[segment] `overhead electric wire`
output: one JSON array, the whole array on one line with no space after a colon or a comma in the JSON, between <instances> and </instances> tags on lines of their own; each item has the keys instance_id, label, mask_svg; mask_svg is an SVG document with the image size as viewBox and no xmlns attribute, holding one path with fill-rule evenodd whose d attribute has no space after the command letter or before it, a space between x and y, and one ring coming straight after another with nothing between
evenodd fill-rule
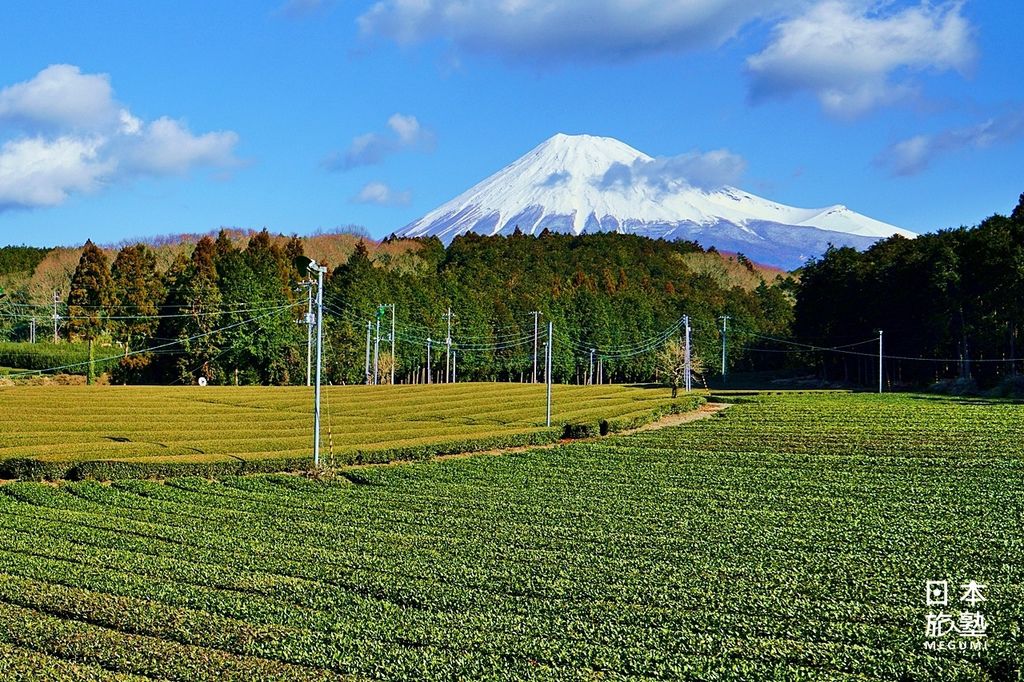
<instances>
[{"instance_id":1,"label":"overhead electric wire","mask_svg":"<svg viewBox=\"0 0 1024 682\"><path fill-rule=\"evenodd\" d=\"M99 362L109 362L162 349L200 339L268 317L281 310L296 307L305 303L292 303L294 304L283 305L265 314L254 317L213 330L182 339L178 339L167 343L100 359L92 361L87 361L60 366L9 374L7 378L16 378L82 367Z\"/></svg>"}]
</instances>

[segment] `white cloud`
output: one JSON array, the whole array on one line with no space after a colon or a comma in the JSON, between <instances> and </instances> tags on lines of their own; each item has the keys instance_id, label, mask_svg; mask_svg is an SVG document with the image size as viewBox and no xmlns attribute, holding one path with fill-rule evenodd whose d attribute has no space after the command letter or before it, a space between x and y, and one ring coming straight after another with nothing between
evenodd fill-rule
<instances>
[{"instance_id":1,"label":"white cloud","mask_svg":"<svg viewBox=\"0 0 1024 682\"><path fill-rule=\"evenodd\" d=\"M60 205L73 194L93 192L118 181L128 181L141 175L160 176L185 173L197 167L229 167L238 164L233 153L238 141L237 133L226 131L195 135L181 122L164 116L147 124L115 100L108 76L104 74L82 74L79 68L71 65L49 66L31 79L0 90L0 122L9 122L13 135L2 141L0 149L0 210Z\"/></svg>"},{"instance_id":2,"label":"white cloud","mask_svg":"<svg viewBox=\"0 0 1024 682\"><path fill-rule=\"evenodd\" d=\"M751 94L755 101L806 91L813 92L826 112L842 117L854 117L880 105L890 104L912 95L918 88L906 76L913 72L967 71L975 58L973 31L958 2L937 5L927 2L889 12L890 3L877 4L850 0L827 0L818 3L804 13L784 20L775 27L772 41L763 51L746 59L748 72L752 79ZM893 74L900 74L905 79L894 83Z\"/></svg>"},{"instance_id":3,"label":"white cloud","mask_svg":"<svg viewBox=\"0 0 1024 682\"><path fill-rule=\"evenodd\" d=\"M641 182L662 191L671 191L679 185L686 185L702 189L711 190L737 183L746 169L746 161L740 156L725 149L706 152L691 152L671 157L656 158L651 160L638 159L631 165L616 163L604 174L599 184L602 188L624 187Z\"/></svg>"},{"instance_id":4,"label":"white cloud","mask_svg":"<svg viewBox=\"0 0 1024 682\"><path fill-rule=\"evenodd\" d=\"M45 68L30 80L0 89L0 120L28 126L50 126L64 128L87 129L103 128L115 122L119 113L114 98L108 74L82 74L77 65L57 64Z\"/></svg>"},{"instance_id":5,"label":"white cloud","mask_svg":"<svg viewBox=\"0 0 1024 682\"><path fill-rule=\"evenodd\" d=\"M773 14L781 8L804 3L800 0L589 0L585 2L578 0L379 0L358 19L363 35L385 37L405 46L439 38L467 51L490 53L533 63L546 63L553 59L563 61L614 61L621 58L715 46L735 35L740 28L753 21Z\"/></svg>"},{"instance_id":6,"label":"white cloud","mask_svg":"<svg viewBox=\"0 0 1024 682\"><path fill-rule=\"evenodd\" d=\"M53 206L61 204L73 193L96 191L113 170L113 162L100 156L101 140L63 136L52 140L39 137L32 137L6 142L0 149L0 209L31 206Z\"/></svg>"},{"instance_id":7,"label":"white cloud","mask_svg":"<svg viewBox=\"0 0 1024 682\"><path fill-rule=\"evenodd\" d=\"M361 189L352 199L352 203L363 204L369 204L381 206L403 206L411 203L412 195L410 191L397 191L386 184L381 182L370 182Z\"/></svg>"},{"instance_id":8,"label":"white cloud","mask_svg":"<svg viewBox=\"0 0 1024 682\"><path fill-rule=\"evenodd\" d=\"M398 137L401 144L407 146L417 144L423 136L424 132L417 119L414 116L397 113L389 117L388 124Z\"/></svg>"},{"instance_id":9,"label":"white cloud","mask_svg":"<svg viewBox=\"0 0 1024 682\"><path fill-rule=\"evenodd\" d=\"M807 90L817 96L823 108L832 115L852 117L876 107L904 100L919 91L915 72L966 71L975 57L974 30L961 11L962 0L700 0L390 0L378 0L357 19L363 36L383 39L405 46L437 41L450 48L448 57L457 61L463 53L492 54L514 62L545 66L571 62L611 62L681 51L717 48L747 28L763 25L774 29L767 47L746 59L753 102Z\"/></svg>"},{"instance_id":10,"label":"white cloud","mask_svg":"<svg viewBox=\"0 0 1024 682\"><path fill-rule=\"evenodd\" d=\"M978 150L1011 142L1024 136L1024 106L1013 111L972 126L945 130L935 135L917 135L893 144L875 158L876 165L888 169L893 175L904 176L915 175L923 171L939 156L966 150Z\"/></svg>"},{"instance_id":11,"label":"white cloud","mask_svg":"<svg viewBox=\"0 0 1024 682\"><path fill-rule=\"evenodd\" d=\"M367 133L354 137L346 152L333 152L323 160L322 165L329 170L349 170L356 167L374 165L383 161L389 155L411 149L418 149L422 151L429 151L433 148L435 139L433 133L421 125L415 116L394 113L388 120L389 133Z\"/></svg>"},{"instance_id":12,"label":"white cloud","mask_svg":"<svg viewBox=\"0 0 1024 682\"><path fill-rule=\"evenodd\" d=\"M193 135L182 122L163 117L140 128L128 141L120 158L122 171L154 175L183 174L196 166L229 167L237 163L232 152L238 141L237 133L229 131L212 132L200 135Z\"/></svg>"}]
</instances>

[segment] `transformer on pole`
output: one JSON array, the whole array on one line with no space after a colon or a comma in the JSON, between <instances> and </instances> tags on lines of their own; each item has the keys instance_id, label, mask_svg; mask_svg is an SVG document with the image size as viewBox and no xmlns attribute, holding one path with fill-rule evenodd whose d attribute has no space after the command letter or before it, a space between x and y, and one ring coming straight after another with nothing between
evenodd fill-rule
<instances>
[{"instance_id":1,"label":"transformer on pole","mask_svg":"<svg viewBox=\"0 0 1024 682\"><path fill-rule=\"evenodd\" d=\"M324 277L328 267L319 265L315 261L304 256L299 256L293 262L301 274L313 273L317 274L316 315L316 324L317 328L316 341L316 363L314 403L313 465L315 469L320 467L321 382L322 376L323 344L323 289Z\"/></svg>"}]
</instances>

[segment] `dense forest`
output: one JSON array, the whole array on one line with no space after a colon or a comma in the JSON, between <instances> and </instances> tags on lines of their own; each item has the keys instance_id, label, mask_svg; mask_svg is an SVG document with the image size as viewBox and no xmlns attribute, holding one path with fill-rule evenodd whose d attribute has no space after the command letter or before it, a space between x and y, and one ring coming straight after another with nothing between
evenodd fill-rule
<instances>
[{"instance_id":1,"label":"dense forest","mask_svg":"<svg viewBox=\"0 0 1024 682\"><path fill-rule=\"evenodd\" d=\"M720 338L718 318L727 314L737 341L749 333L781 336L789 333L795 282L777 271L758 268L741 256L727 257L688 242L667 242L614 234L574 236L546 233L540 236L458 237L447 249L436 239L378 243L354 239L346 259L330 266L325 285L325 370L331 383L363 383L365 375L368 325L382 381L408 382L425 380L429 346L432 380L443 380L447 364L460 380L530 380L532 373L535 322L542 356L549 321L554 329L552 375L556 381L584 381L599 368L604 381L648 381L657 375L656 353L667 339L681 337L681 316L690 316L695 354L717 369ZM87 243L67 279L60 307L61 337L120 347L125 355L114 367L103 367L117 383L193 383L201 377L212 383L281 384L305 382L307 327L299 323L306 313L307 291L292 261L303 253L325 261L323 242L273 236L264 231L245 238L225 232L176 250L173 259L146 244L131 244L114 251ZM29 315L47 325L46 289L34 297L26 284L4 304L7 339L22 339ZM730 353L731 367L744 367L745 355ZM392 304L395 318L395 343L391 344Z\"/></svg>"},{"instance_id":2,"label":"dense forest","mask_svg":"<svg viewBox=\"0 0 1024 682\"><path fill-rule=\"evenodd\" d=\"M878 329L884 331L885 380L888 385L920 385L953 379L988 387L1020 372L1024 363L1013 361L1024 353L1019 339L1024 318L1024 194L1009 217L994 215L973 228L947 229L910 239L893 236L860 253L850 248L833 249L801 270L793 333L803 343L835 347L877 336ZM829 378L867 384L877 381L877 340L868 345L852 346L833 352L806 354L805 360L814 363Z\"/></svg>"}]
</instances>

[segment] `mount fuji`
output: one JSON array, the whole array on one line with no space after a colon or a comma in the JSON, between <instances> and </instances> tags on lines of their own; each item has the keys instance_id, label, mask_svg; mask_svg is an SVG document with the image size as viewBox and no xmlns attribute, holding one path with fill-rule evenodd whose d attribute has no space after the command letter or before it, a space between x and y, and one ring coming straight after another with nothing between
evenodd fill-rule
<instances>
[{"instance_id":1,"label":"mount fuji","mask_svg":"<svg viewBox=\"0 0 1024 682\"><path fill-rule=\"evenodd\" d=\"M538 234L544 230L566 233L618 232L673 240L692 240L707 248L739 252L758 262L795 269L809 258L822 254L830 244L864 249L877 240L896 234L914 238L915 233L866 217L839 204L819 209L796 208L773 202L731 186L703 188L689 181L670 161L657 160L614 138L558 134L459 196L398 231L394 236L409 237L436 236L446 243L467 231L485 235L511 235L517 228L526 234Z\"/></svg>"}]
</instances>

